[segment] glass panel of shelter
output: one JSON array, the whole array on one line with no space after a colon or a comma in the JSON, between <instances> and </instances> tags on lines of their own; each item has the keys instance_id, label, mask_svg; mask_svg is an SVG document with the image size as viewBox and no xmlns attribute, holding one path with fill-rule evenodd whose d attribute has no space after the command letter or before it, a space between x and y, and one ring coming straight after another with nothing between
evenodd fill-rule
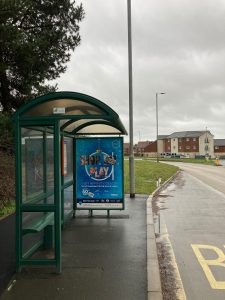
<instances>
[{"instance_id":1,"label":"glass panel of shelter","mask_svg":"<svg viewBox=\"0 0 225 300\"><path fill-rule=\"evenodd\" d=\"M20 211L21 213L21 241L22 259L35 259L35 250L39 249L41 245L45 248L51 248L51 254L53 260L55 258L54 249L54 239L53 235L54 230L55 214L53 207L55 201L54 192L54 127L29 126L21 128L21 163L22 187ZM40 252L39 253L37 259L45 259L45 254ZM47 211L43 210L43 205L51 206ZM48 222L48 226L43 225Z\"/></svg>"},{"instance_id":2,"label":"glass panel of shelter","mask_svg":"<svg viewBox=\"0 0 225 300\"><path fill-rule=\"evenodd\" d=\"M64 129L64 130L68 132L72 132L75 129L82 125L87 124L90 122L95 121L97 120L95 119L93 119L89 118L91 119L87 118L89 119L84 119L74 120L74 122L68 124ZM103 119L98 119L99 122L103 121L107 122ZM61 125L61 120L60 123Z\"/></svg>"},{"instance_id":3,"label":"glass panel of shelter","mask_svg":"<svg viewBox=\"0 0 225 300\"><path fill-rule=\"evenodd\" d=\"M37 203L43 203L47 204L52 202L44 194L48 193L54 194L54 140L53 129L50 127L46 128L36 127L29 127L25 128L22 128L21 132L22 142L21 140L22 164L22 203L30 204ZM37 201L34 199L39 199Z\"/></svg>"}]
</instances>

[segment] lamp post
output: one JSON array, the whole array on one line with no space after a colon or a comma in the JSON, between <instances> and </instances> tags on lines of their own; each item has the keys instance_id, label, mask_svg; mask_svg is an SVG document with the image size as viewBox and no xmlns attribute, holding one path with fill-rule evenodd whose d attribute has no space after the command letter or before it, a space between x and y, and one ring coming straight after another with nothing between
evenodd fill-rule
<instances>
[{"instance_id":1,"label":"lamp post","mask_svg":"<svg viewBox=\"0 0 225 300\"><path fill-rule=\"evenodd\" d=\"M158 149L158 95L162 95L166 93L164 92L158 92L160 93L156 93L156 140L157 156L157 163L159 162Z\"/></svg>"},{"instance_id":2,"label":"lamp post","mask_svg":"<svg viewBox=\"0 0 225 300\"><path fill-rule=\"evenodd\" d=\"M127 4L128 32L128 58L129 78L129 129L130 143L129 160L130 190L130 197L133 198L135 197L135 179L134 168L134 164L133 135L133 89L132 80L133 82L132 75L132 44L131 15L131 0L127 0Z\"/></svg>"}]
</instances>

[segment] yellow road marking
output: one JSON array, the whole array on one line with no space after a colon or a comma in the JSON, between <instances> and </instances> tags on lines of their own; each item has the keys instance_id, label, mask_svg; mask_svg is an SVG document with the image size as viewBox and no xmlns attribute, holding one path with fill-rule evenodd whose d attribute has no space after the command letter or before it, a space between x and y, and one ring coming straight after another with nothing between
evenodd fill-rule
<instances>
[{"instance_id":1,"label":"yellow road marking","mask_svg":"<svg viewBox=\"0 0 225 300\"><path fill-rule=\"evenodd\" d=\"M224 264L225 259L225 255L222 250L217 247L209 245L203 245L191 244L192 248L204 272L213 290L214 289L225 289L225 281L217 281L213 275L213 274L209 266L212 266L225 267L225 262ZM216 259L206 259L202 254L200 249L206 249L214 251L218 256Z\"/></svg>"}]
</instances>

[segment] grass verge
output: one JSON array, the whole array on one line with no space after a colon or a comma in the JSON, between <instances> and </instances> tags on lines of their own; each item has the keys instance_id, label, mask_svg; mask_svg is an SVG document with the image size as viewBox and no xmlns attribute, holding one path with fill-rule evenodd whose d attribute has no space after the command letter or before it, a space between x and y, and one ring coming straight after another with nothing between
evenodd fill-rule
<instances>
[{"instance_id":1,"label":"grass verge","mask_svg":"<svg viewBox=\"0 0 225 300\"><path fill-rule=\"evenodd\" d=\"M198 159L193 159L189 158L183 159L179 159L167 158L169 159L160 158L160 161L171 161L178 162L191 163L200 164L211 165L215 165L215 160Z\"/></svg>"},{"instance_id":2,"label":"grass verge","mask_svg":"<svg viewBox=\"0 0 225 300\"><path fill-rule=\"evenodd\" d=\"M15 202L8 201L5 205L0 211L0 219L1 219L15 212Z\"/></svg>"},{"instance_id":3,"label":"grass verge","mask_svg":"<svg viewBox=\"0 0 225 300\"><path fill-rule=\"evenodd\" d=\"M135 193L140 194L151 194L156 188L156 181L159 176L162 180L161 183L165 182L169 178L176 173L179 168L171 165L157 163L150 160L135 160ZM2 163L2 181L0 181L0 199L14 199L14 187L13 189L14 181L13 162L12 158L4 157L4 167ZM15 211L15 205L14 201L5 200L3 205L0 206L0 218L7 216ZM124 192L129 194L129 161L125 159L124 164ZM0 201L0 204L3 204L3 201Z\"/></svg>"},{"instance_id":4,"label":"grass verge","mask_svg":"<svg viewBox=\"0 0 225 300\"><path fill-rule=\"evenodd\" d=\"M140 194L150 194L157 188L156 181L158 177L162 178L161 183L165 182L167 180L176 173L179 169L178 167L170 165L158 163L150 160L135 160L135 193ZM124 164L124 191L125 193L129 193L129 161L125 159Z\"/></svg>"}]
</instances>

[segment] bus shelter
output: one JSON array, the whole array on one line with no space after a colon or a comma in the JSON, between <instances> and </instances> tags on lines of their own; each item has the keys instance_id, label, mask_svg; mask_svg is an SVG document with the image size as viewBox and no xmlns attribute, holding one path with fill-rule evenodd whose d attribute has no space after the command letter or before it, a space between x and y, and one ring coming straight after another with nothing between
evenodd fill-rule
<instances>
[{"instance_id":1,"label":"bus shelter","mask_svg":"<svg viewBox=\"0 0 225 300\"><path fill-rule=\"evenodd\" d=\"M59 274L61 270L61 230L66 220L72 217L74 210L75 185L74 166L75 153L74 148L74 142L79 136L102 135L122 135L127 133L117 113L100 100L84 94L73 92L56 92L39 97L28 102L18 109L14 115L16 146L16 269L19 273L23 266L34 265L54 265ZM51 250L48 257L39 251L40 247Z\"/></svg>"}]
</instances>

